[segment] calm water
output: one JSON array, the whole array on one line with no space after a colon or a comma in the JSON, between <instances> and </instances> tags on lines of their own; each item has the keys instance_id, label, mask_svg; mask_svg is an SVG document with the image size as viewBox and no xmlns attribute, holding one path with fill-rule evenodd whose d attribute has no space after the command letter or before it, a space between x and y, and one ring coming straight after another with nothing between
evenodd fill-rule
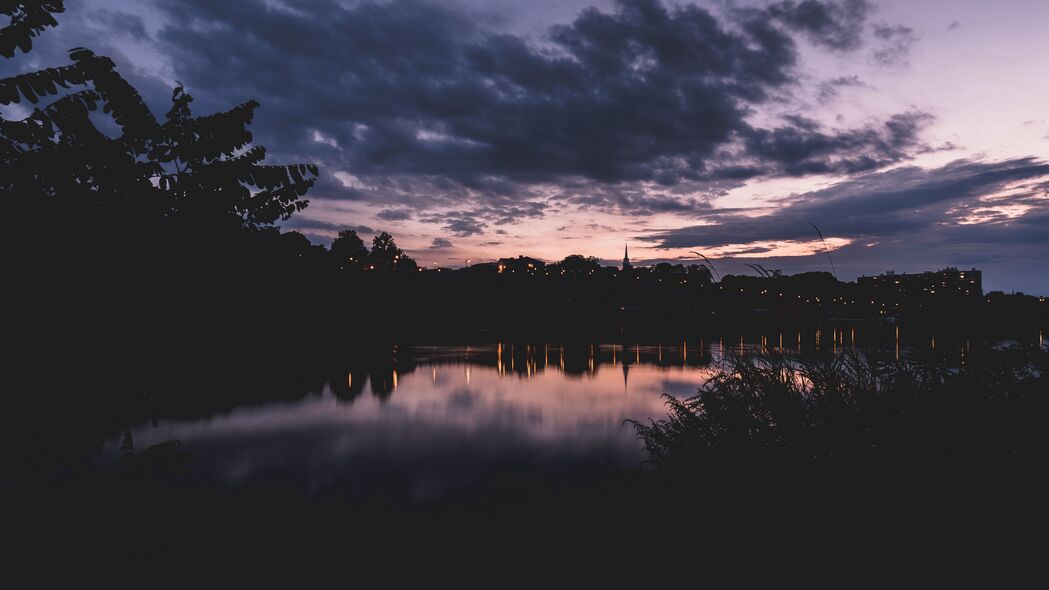
<instances>
[{"instance_id":1,"label":"calm water","mask_svg":"<svg viewBox=\"0 0 1049 590\"><path fill-rule=\"evenodd\" d=\"M391 368L381 372L363 367L346 375L346 383L327 383L321 392L297 401L236 408L228 413L194 421L160 420L130 429L136 450L178 438L178 454L192 477L224 484L247 484L279 480L296 482L310 490L337 489L364 494L393 488L414 498L425 498L475 484L490 474L510 471L545 472L637 468L642 460L641 448L627 419L658 418L666 413L661 395L690 396L709 376L718 353L678 346L576 346L565 352L560 345L496 345L467 347L424 347L396 349L390 353L409 360L410 370ZM107 460L116 461L123 436L106 442Z\"/></svg>"},{"instance_id":2,"label":"calm water","mask_svg":"<svg viewBox=\"0 0 1049 590\"><path fill-rule=\"evenodd\" d=\"M853 329L832 329L810 333L779 333L670 344L563 345L559 344L399 347L360 363L316 392L295 401L238 407L203 419L149 421L129 429L136 450L177 439L178 472L197 481L221 485L284 483L303 489L353 495L394 494L412 500L427 500L479 485L494 474L518 473L569 474L635 469L642 465L643 452L627 419L658 419L666 414L662 395L689 396L711 376L725 353L783 347L790 350L831 352L857 343ZM935 335L920 337L922 345L896 343L896 327L879 329L880 345L901 354L925 354L948 347L961 359L972 344L963 340L938 344ZM100 463L117 464L124 436L109 439Z\"/></svg>"}]
</instances>

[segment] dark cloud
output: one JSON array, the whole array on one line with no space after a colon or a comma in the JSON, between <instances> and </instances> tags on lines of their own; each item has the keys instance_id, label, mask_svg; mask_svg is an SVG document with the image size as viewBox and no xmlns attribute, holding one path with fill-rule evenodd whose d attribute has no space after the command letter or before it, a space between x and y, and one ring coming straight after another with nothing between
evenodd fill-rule
<instances>
[{"instance_id":1,"label":"dark cloud","mask_svg":"<svg viewBox=\"0 0 1049 590\"><path fill-rule=\"evenodd\" d=\"M725 18L693 4L671 8L656 0L621 0L613 12L586 9L571 23L552 27L542 44L482 29L466 14L418 0L396 0L381 5L363 2L347 6L328 0L297 3L293 12L261 0L226 3L191 0L163 6L171 23L158 35L180 78L193 88L208 89L208 105L221 109L251 96L262 101L257 127L260 139L290 156L322 155L329 170L346 170L363 177L412 176L445 179L489 193L494 178L517 183L552 182L569 176L605 183L645 180L669 185L688 179L740 178L794 172L797 162L775 159L782 150L744 151L758 138L812 133L785 120L782 128L760 129L749 124L750 113L773 93L794 83L798 54L793 34L803 34L823 46L846 51L857 48L869 6L863 0L780 2L763 11L739 11ZM885 145L884 138L860 129L840 132L850 149L872 151L870 162L890 162L905 157L908 145ZM837 131L823 130L819 139L834 145ZM812 168L835 170L835 157ZM865 137L874 140L864 147L856 144ZM341 148L330 155L332 142Z\"/></svg>"},{"instance_id":2,"label":"dark cloud","mask_svg":"<svg viewBox=\"0 0 1049 590\"><path fill-rule=\"evenodd\" d=\"M376 214L376 217L388 221L401 221L409 219L412 217L412 211L405 209L387 209L381 211Z\"/></svg>"},{"instance_id":3,"label":"dark cloud","mask_svg":"<svg viewBox=\"0 0 1049 590\"><path fill-rule=\"evenodd\" d=\"M1030 158L997 162L957 161L932 171L911 167L863 175L820 191L797 196L773 214L760 217L715 211L707 218L713 224L658 232L642 238L662 247L703 249L720 246L811 241L817 237L809 223L816 223L827 238L849 238L853 243L832 253L840 272L846 277L885 271L889 260L897 270L923 270L949 264L971 266L989 263L1016 285L1030 284L1035 290L1046 270L1044 253L1049 250L1049 195L1046 191L1049 163ZM801 259L769 258L769 263L793 271L824 270L820 255Z\"/></svg>"},{"instance_id":4,"label":"dark cloud","mask_svg":"<svg viewBox=\"0 0 1049 590\"><path fill-rule=\"evenodd\" d=\"M929 114L918 112L896 114L883 123L854 129L828 131L813 120L800 116L789 117L790 125L772 131L757 129L750 131L745 138L746 152L751 158L777 162L779 173L795 176L831 173L854 173L883 167L906 158L910 151L920 147L919 133L932 118Z\"/></svg>"},{"instance_id":5,"label":"dark cloud","mask_svg":"<svg viewBox=\"0 0 1049 590\"><path fill-rule=\"evenodd\" d=\"M63 22L61 48L33 53L64 64L67 46L83 44L105 53L119 54L101 32L146 39L168 61L172 77L186 83L198 114L222 111L252 97L261 101L253 127L256 140L269 148L274 161L317 161L323 172L310 198L339 198L375 204L382 220L423 219L465 235L554 213L552 203L638 214L700 212L705 201L676 190L677 186L733 186L757 176L855 172L901 161L923 148L918 135L928 116L912 113L853 129L828 129L804 117L784 117L774 126L756 126L752 114L789 93L799 78L797 36L838 52L861 48L870 6L863 0L781 1L764 8L718 12L693 4L671 7L657 0L620 0L612 11L584 10L571 22L550 28L540 40L491 32L475 14L422 0L370 2L240 0L236 3L188 0L151 5L164 16L152 38L140 17L120 11L71 9ZM172 82L145 75L116 54L123 73L142 89L156 113L166 112ZM535 187L556 185L556 199Z\"/></svg>"},{"instance_id":6,"label":"dark cloud","mask_svg":"<svg viewBox=\"0 0 1049 590\"><path fill-rule=\"evenodd\" d=\"M433 214L419 219L424 222L439 224L446 230L458 237L467 237L483 233L486 225L472 217L469 212L455 211Z\"/></svg>"},{"instance_id":7,"label":"dark cloud","mask_svg":"<svg viewBox=\"0 0 1049 590\"><path fill-rule=\"evenodd\" d=\"M794 197L790 204L778 209L775 214L762 217L714 212L715 224L658 232L647 238L663 247L708 247L778 240L809 240L814 237L810 222L819 225L826 236L856 239L873 239L941 230L946 226L971 234L975 229L960 230L956 222L966 209L984 206L978 199L1012 183L1049 176L1049 163L1029 158L993 163L985 163L960 160L937 169L927 170L914 167L899 168L891 171L864 175L835 185L827 189ZM1038 207L1035 213L1049 209L1049 199L1039 198L1017 201L1023 197L1013 196L1008 203L1032 204ZM1031 195L1040 195L1042 189L1032 189ZM1043 233L1049 244L1049 226ZM1011 231L1001 239L1014 239Z\"/></svg>"},{"instance_id":8,"label":"dark cloud","mask_svg":"<svg viewBox=\"0 0 1049 590\"><path fill-rule=\"evenodd\" d=\"M111 35L127 35L140 41L149 39L145 24L142 18L138 15L125 12L105 9L97 9L86 14L88 20L102 27Z\"/></svg>"},{"instance_id":9,"label":"dark cloud","mask_svg":"<svg viewBox=\"0 0 1049 590\"><path fill-rule=\"evenodd\" d=\"M433 239L432 243L429 249L433 250L446 249L450 248L453 246L452 242L444 238L437 237Z\"/></svg>"},{"instance_id":10,"label":"dark cloud","mask_svg":"<svg viewBox=\"0 0 1049 590\"><path fill-rule=\"evenodd\" d=\"M637 236L659 246L700 250L734 244L737 254L762 254L749 249L790 242L810 242L818 238L809 223L817 224L827 238L848 238L853 242L831 253L841 279L893 270L913 273L949 265L984 268L985 288L1025 289L1036 293L1044 292L1046 265L1045 251L1049 251L1049 163L1029 158L997 162L958 161L930 171L912 167L863 175L820 191L791 197L792 203L767 216L757 217L726 211L712 211L706 218L710 224ZM761 264L790 272L830 271L826 256L821 253L809 257L760 257ZM748 274L745 263L754 259L726 257L716 261L721 273Z\"/></svg>"},{"instance_id":11,"label":"dark cloud","mask_svg":"<svg viewBox=\"0 0 1049 590\"><path fill-rule=\"evenodd\" d=\"M878 40L879 46L873 51L873 57L879 62L886 65L904 64L910 52L911 47L919 38L918 34L912 28L902 25L891 26L882 24L872 26L873 36Z\"/></svg>"},{"instance_id":12,"label":"dark cloud","mask_svg":"<svg viewBox=\"0 0 1049 590\"><path fill-rule=\"evenodd\" d=\"M818 86L818 99L820 103L826 103L835 100L840 94L840 88L857 87L867 87L867 84L862 81L857 75L849 75L847 76L840 76L820 82Z\"/></svg>"},{"instance_id":13,"label":"dark cloud","mask_svg":"<svg viewBox=\"0 0 1049 590\"><path fill-rule=\"evenodd\" d=\"M615 213L634 215L647 215L661 213L696 213L710 208L706 200L690 196L684 197L665 191L653 191L650 187L638 186L613 186L591 185L581 189L568 189L553 198L584 209L592 209Z\"/></svg>"},{"instance_id":14,"label":"dark cloud","mask_svg":"<svg viewBox=\"0 0 1049 590\"><path fill-rule=\"evenodd\" d=\"M300 215L296 215L280 224L285 230L319 230L338 231L346 228L343 225L326 221L314 219Z\"/></svg>"},{"instance_id":15,"label":"dark cloud","mask_svg":"<svg viewBox=\"0 0 1049 590\"><path fill-rule=\"evenodd\" d=\"M832 1L804 0L800 2L787 0L769 5L768 13L781 20L790 27L805 34L812 42L834 50L855 50L863 44L863 30L868 16L872 10L872 4L866 0L848 0Z\"/></svg>"},{"instance_id":16,"label":"dark cloud","mask_svg":"<svg viewBox=\"0 0 1049 590\"><path fill-rule=\"evenodd\" d=\"M527 219L541 218L552 206L547 200L518 200L496 196L492 197L468 210L453 210L423 214L418 217L420 221L439 224L459 237L463 237L483 233L489 225L499 226L518 223ZM501 230L496 230L496 233L506 233Z\"/></svg>"},{"instance_id":17,"label":"dark cloud","mask_svg":"<svg viewBox=\"0 0 1049 590\"><path fill-rule=\"evenodd\" d=\"M300 214L295 216L281 223L281 227L287 230L322 230L334 232L346 230L351 230L361 234L373 234L377 233L373 228L363 225L349 225L341 223L334 223L327 221L310 218Z\"/></svg>"},{"instance_id":18,"label":"dark cloud","mask_svg":"<svg viewBox=\"0 0 1049 590\"><path fill-rule=\"evenodd\" d=\"M262 102L253 126L256 140L268 147L275 161L318 161L324 172L310 198L340 198L374 204L385 222L412 219L439 225L459 238L484 233L506 234L504 226L578 207L640 216L661 213L728 215L711 211L708 200L755 177L864 172L902 161L927 148L920 139L929 115L913 111L854 128L832 128L797 114L759 125L754 116L767 106L789 111L783 100L800 80L798 38L836 52L856 51L873 39L881 49L908 40L907 27L869 26L870 3L863 0L779 1L762 9L716 11L692 3L673 7L656 0L621 0L612 11L589 9L537 39L491 32L475 15L434 2L399 0L381 3L304 0L296 2L187 0L153 5L164 17L161 29L151 38L140 17L115 11L79 12L73 7L62 24L62 37L33 51L46 63L65 64L67 47L82 44L112 55L158 114L166 111L171 83L141 72L100 32L120 32L151 43L169 62L171 76L187 84L199 114L225 110L252 97ZM295 217L286 227L327 233L345 227ZM863 84L853 75L824 82L830 90Z\"/></svg>"}]
</instances>

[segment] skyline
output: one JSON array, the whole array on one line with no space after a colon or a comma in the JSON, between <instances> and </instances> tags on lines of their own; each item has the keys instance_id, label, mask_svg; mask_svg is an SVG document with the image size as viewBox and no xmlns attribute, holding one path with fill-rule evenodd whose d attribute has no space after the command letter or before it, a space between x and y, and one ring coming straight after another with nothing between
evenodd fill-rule
<instances>
[{"instance_id":1,"label":"skyline","mask_svg":"<svg viewBox=\"0 0 1049 590\"><path fill-rule=\"evenodd\" d=\"M790 2L543 1L524 7L508 0L431 3L419 0L384 2L240 0L219 5L202 0L140 3L94 0L69 5L56 30L35 39L33 53L5 61L1 75L64 64L70 47L87 46L110 55L157 115L163 113L177 79L188 86L199 114L225 110L250 97L262 102L252 130L273 161L313 161L323 170L306 209L284 224L323 244L340 229L358 229L366 238L385 229L423 266L449 266L522 254L552 261L577 252L617 265L625 241L636 264L696 261L695 250L715 260L723 273L745 274L752 262L789 273L830 269L812 222L821 228L843 281L887 271L917 272L951 266L983 269L985 289L1049 294L1049 117L1049 79L1038 75L1049 52L1049 40L1038 27L1049 18L1049 4L1017 0L995 4L847 0Z\"/></svg>"}]
</instances>

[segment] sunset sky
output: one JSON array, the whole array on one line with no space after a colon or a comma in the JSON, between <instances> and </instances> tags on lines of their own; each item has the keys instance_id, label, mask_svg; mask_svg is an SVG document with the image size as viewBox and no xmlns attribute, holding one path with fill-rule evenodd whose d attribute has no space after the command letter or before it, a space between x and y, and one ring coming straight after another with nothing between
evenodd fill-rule
<instances>
[{"instance_id":1,"label":"sunset sky","mask_svg":"<svg viewBox=\"0 0 1049 590\"><path fill-rule=\"evenodd\" d=\"M176 79L187 85L196 115L225 110L253 97L263 104L251 128L274 162L315 162L323 172L306 209L284 225L325 244L341 229L354 228L366 239L385 229L424 266L450 266L522 254L553 261L576 252L618 263L627 242L635 264L695 260L694 250L714 260L721 273L751 274L747 261L789 273L830 268L812 223L822 229L840 278L957 266L983 268L986 288L1049 294L1049 3L1045 0L779 0L772 2L735 0L402 0L367 2L324 0L156 0L150 2L70 0L57 28L43 34L31 53L5 61L0 75L67 63L66 50L81 45L112 57L159 117L166 113Z\"/></svg>"}]
</instances>

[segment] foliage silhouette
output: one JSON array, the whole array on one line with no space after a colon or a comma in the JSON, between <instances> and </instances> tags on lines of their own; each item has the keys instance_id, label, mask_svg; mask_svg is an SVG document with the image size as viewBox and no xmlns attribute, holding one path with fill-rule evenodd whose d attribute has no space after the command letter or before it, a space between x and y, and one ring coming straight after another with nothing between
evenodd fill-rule
<instances>
[{"instance_id":1,"label":"foliage silhouette","mask_svg":"<svg viewBox=\"0 0 1049 590\"><path fill-rule=\"evenodd\" d=\"M0 29L0 56L9 58L14 56L16 49L20 49L23 53L28 53L32 47L32 39L45 30L58 24L52 14L64 12L63 0L0 0L0 15L4 15L10 18L9 24Z\"/></svg>"},{"instance_id":2,"label":"foliage silhouette","mask_svg":"<svg viewBox=\"0 0 1049 590\"><path fill-rule=\"evenodd\" d=\"M329 254L335 268L340 271L351 270L360 270L367 264L369 253L362 240L354 230L344 230L339 232L337 237L330 247Z\"/></svg>"},{"instance_id":3,"label":"foliage silhouette","mask_svg":"<svg viewBox=\"0 0 1049 590\"><path fill-rule=\"evenodd\" d=\"M377 270L414 271L419 269L417 263L401 249L397 245L392 236L384 231L373 238L373 244L369 256L370 268Z\"/></svg>"},{"instance_id":4,"label":"foliage silhouette","mask_svg":"<svg viewBox=\"0 0 1049 590\"><path fill-rule=\"evenodd\" d=\"M667 396L668 418L647 424L633 423L653 465L664 470L682 474L698 474L702 469L744 465L760 465L791 468L841 466L860 468L891 465L895 468L928 466L967 467L1006 460L1031 461L1040 459L1046 435L1033 417L1044 415L1047 403L1044 393L1049 374L1049 352L1032 348L989 349L985 356L967 363L956 373L932 363L897 361L872 352L846 351L831 357L801 360L776 353L730 357L718 373L700 388L696 396L681 400Z\"/></svg>"},{"instance_id":5,"label":"foliage silhouette","mask_svg":"<svg viewBox=\"0 0 1049 590\"><path fill-rule=\"evenodd\" d=\"M601 265L599 260L594 256L587 257L578 254L574 254L566 257L559 262L549 266L550 274L559 274L569 278L579 278L591 275L601 270Z\"/></svg>"},{"instance_id":6,"label":"foliage silhouette","mask_svg":"<svg viewBox=\"0 0 1049 590\"><path fill-rule=\"evenodd\" d=\"M135 88L118 73L113 60L78 47L69 52L70 64L0 79L0 105L21 104L33 110L23 119L0 118L0 203L5 213L5 231L0 233L0 260L6 271L5 349L11 350L11 410L3 428L13 438L16 457L27 444L26 457L77 454L128 412L129 402L145 395L136 371L166 363L204 367L200 372L218 376L218 367L285 363L299 333L297 324L273 329L272 322L296 312L305 323L311 322L310 310L296 302L296 283L305 276L322 277L327 254L300 234L281 233L276 224L308 205L304 197L320 171L313 165L264 165L265 149L255 144L248 128L258 104L251 100L226 112L200 117L190 111L191 97L180 84L172 91L172 106L163 121L155 118ZM61 2L0 2L0 13L12 16L12 24L0 30L0 47L31 48L30 38L54 22L45 13L61 11ZM53 374L57 365L67 370L43 385L38 376Z\"/></svg>"},{"instance_id":7,"label":"foliage silhouette","mask_svg":"<svg viewBox=\"0 0 1049 590\"><path fill-rule=\"evenodd\" d=\"M0 105L25 101L37 106L42 98L59 94L60 90L84 86L34 110L25 121L4 121L0 130L0 185L9 209L20 223L49 222L69 216L108 228L154 231L172 227L208 231L254 230L270 226L307 206L300 198L312 185L318 170L312 165L264 166L265 149L261 146L248 147L253 137L247 129L258 103L251 100L224 113L193 118L188 104L193 100L180 85L173 90L172 106L163 125L156 120L135 89L116 72L113 61L82 48L69 52L73 64L0 80ZM89 115L100 108L110 116L122 134L114 139L100 131Z\"/></svg>"},{"instance_id":8,"label":"foliage silhouette","mask_svg":"<svg viewBox=\"0 0 1049 590\"><path fill-rule=\"evenodd\" d=\"M0 79L0 105L23 104L34 110L22 120L0 119L0 202L7 216L0 249L10 277L12 309L21 309L7 334L31 362L42 362L61 340L71 348L89 344L95 334L103 333L131 348L136 341L182 350L206 328L253 341L260 322L291 310L288 285L271 281L270 272L285 272L289 280L316 270L325 260L314 248L280 232L276 225L309 204L304 198L320 171L311 164L264 165L265 148L254 144L249 127L258 103L251 100L222 113L195 117L190 108L192 98L180 84L172 90L172 105L162 122L155 118L135 88L118 73L112 59L77 47L69 52L70 64ZM40 11L61 8L57 3L22 4L25 19L15 18L3 35L27 34L24 23L43 22ZM128 352L118 347L110 351L118 355Z\"/></svg>"}]
</instances>

